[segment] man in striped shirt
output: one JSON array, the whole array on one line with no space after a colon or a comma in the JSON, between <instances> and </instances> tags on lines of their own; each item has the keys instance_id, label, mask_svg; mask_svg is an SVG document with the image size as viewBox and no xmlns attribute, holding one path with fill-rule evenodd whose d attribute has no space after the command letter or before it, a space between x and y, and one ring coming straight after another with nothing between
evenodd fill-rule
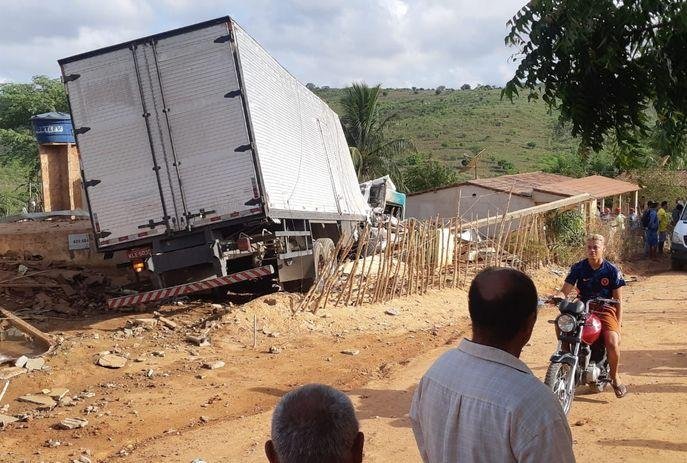
<instances>
[{"instance_id":1,"label":"man in striped shirt","mask_svg":"<svg viewBox=\"0 0 687 463\"><path fill-rule=\"evenodd\" d=\"M522 462L533 463L551 462L564 463L574 462L571 433L566 418L558 401L550 390L532 374L530 370L519 358L522 349L529 340L537 317L537 293L533 281L521 271L505 268L492 268L480 272L472 282L469 292L469 309L472 322L472 340L464 339L458 347L443 354L430 368L421 380L415 392L410 412L413 430L424 463Z\"/></svg>"}]
</instances>

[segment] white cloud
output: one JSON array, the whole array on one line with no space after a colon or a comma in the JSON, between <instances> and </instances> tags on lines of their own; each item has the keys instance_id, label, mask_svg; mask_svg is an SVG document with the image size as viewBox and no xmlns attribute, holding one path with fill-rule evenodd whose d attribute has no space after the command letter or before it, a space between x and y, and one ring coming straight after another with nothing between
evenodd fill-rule
<instances>
[{"instance_id":1,"label":"white cloud","mask_svg":"<svg viewBox=\"0 0 687 463\"><path fill-rule=\"evenodd\" d=\"M112 0L105 2L66 0L59 2L0 0L0 74L12 80L25 81L35 74L60 75L56 60L63 57L220 16L231 15L282 64L302 81L340 87L357 79L392 87L434 87L440 85L455 87L465 83L502 83L512 76L514 65L507 60L513 52L504 46L505 23L523 4L524 0L377 0L247 0L228 3L223 0Z\"/></svg>"}]
</instances>

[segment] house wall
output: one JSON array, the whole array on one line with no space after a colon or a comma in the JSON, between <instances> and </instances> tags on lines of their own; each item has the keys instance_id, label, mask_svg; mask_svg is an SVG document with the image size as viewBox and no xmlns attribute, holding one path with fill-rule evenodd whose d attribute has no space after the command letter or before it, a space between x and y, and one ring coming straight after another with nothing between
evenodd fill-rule
<instances>
[{"instance_id":1,"label":"house wall","mask_svg":"<svg viewBox=\"0 0 687 463\"><path fill-rule=\"evenodd\" d=\"M509 207L508 202L509 194L469 184L459 186L427 192L407 197L406 216L421 219L439 218L453 218L459 213L463 220L475 220L501 214L505 212L519 210L536 205L532 198L512 194ZM460 197L460 211L458 211L459 195Z\"/></svg>"},{"instance_id":2,"label":"house wall","mask_svg":"<svg viewBox=\"0 0 687 463\"><path fill-rule=\"evenodd\" d=\"M563 193L559 195L547 192L541 191L535 189L533 192L532 199L536 205L547 203L560 200L570 196Z\"/></svg>"}]
</instances>

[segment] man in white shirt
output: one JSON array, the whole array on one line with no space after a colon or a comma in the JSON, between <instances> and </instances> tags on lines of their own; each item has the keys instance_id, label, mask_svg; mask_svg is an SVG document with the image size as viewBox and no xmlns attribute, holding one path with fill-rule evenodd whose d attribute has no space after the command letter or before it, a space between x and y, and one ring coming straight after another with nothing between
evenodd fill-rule
<instances>
[{"instance_id":1,"label":"man in white shirt","mask_svg":"<svg viewBox=\"0 0 687 463\"><path fill-rule=\"evenodd\" d=\"M519 358L522 349L529 340L537 317L537 293L533 281L521 271L505 268L492 268L480 272L472 282L469 292L469 309L472 322L472 340L463 339L458 347L443 354L430 368L421 380L415 392L410 412L413 430L424 463L522 462L535 463L551 462L562 463L574 462L571 433L566 418L558 401L550 390L532 374L530 370Z\"/></svg>"}]
</instances>

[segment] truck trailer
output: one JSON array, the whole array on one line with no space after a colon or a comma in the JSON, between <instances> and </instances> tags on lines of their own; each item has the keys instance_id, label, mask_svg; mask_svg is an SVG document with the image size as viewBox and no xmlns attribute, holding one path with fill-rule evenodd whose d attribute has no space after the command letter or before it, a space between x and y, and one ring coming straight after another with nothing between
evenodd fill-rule
<instances>
[{"instance_id":1,"label":"truck trailer","mask_svg":"<svg viewBox=\"0 0 687 463\"><path fill-rule=\"evenodd\" d=\"M289 73L229 16L216 19L59 60L81 160L81 173L97 247L108 258L116 251L126 251L134 271L150 271L158 292L147 298L118 299L111 306L149 301L247 279L273 275L283 285L291 283L306 287L317 277L318 267L334 252L336 240L356 234L361 223L368 219L370 208L361 193L340 120L334 111Z\"/></svg>"}]
</instances>

